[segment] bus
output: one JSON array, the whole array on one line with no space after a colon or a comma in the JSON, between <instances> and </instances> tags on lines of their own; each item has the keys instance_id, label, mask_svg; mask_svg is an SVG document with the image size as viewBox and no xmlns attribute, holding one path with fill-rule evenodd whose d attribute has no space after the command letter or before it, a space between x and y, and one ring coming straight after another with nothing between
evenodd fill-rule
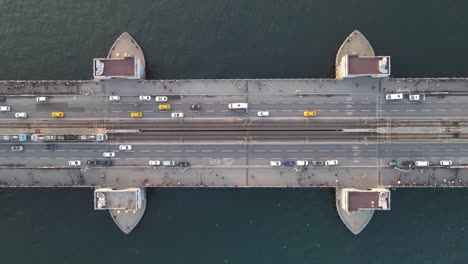
<instances>
[{"instance_id":1,"label":"bus","mask_svg":"<svg viewBox=\"0 0 468 264\"><path fill-rule=\"evenodd\" d=\"M107 139L107 135L102 134L92 135L50 135L38 134L35 134L31 135L31 140L34 141L79 141L83 142L90 141L97 141L99 142L108 140Z\"/></svg>"},{"instance_id":2,"label":"bus","mask_svg":"<svg viewBox=\"0 0 468 264\"><path fill-rule=\"evenodd\" d=\"M18 134L16 135L0 135L0 142L11 141L15 142L16 141L22 142L23 141L27 141L28 138L26 134Z\"/></svg>"}]
</instances>

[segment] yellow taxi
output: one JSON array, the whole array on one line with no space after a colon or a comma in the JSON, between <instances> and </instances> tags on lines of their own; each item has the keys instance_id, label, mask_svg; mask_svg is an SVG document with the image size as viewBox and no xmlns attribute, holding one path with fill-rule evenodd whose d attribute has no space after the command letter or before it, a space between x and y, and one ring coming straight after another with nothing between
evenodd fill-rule
<instances>
[{"instance_id":1,"label":"yellow taxi","mask_svg":"<svg viewBox=\"0 0 468 264\"><path fill-rule=\"evenodd\" d=\"M63 118L64 116L64 112L52 112L51 115L53 118Z\"/></svg>"},{"instance_id":2,"label":"yellow taxi","mask_svg":"<svg viewBox=\"0 0 468 264\"><path fill-rule=\"evenodd\" d=\"M131 118L141 118L143 116L142 112L131 112L130 115Z\"/></svg>"},{"instance_id":3,"label":"yellow taxi","mask_svg":"<svg viewBox=\"0 0 468 264\"><path fill-rule=\"evenodd\" d=\"M317 116L317 112L315 111L304 111L303 115L305 116L303 117L313 117Z\"/></svg>"},{"instance_id":4,"label":"yellow taxi","mask_svg":"<svg viewBox=\"0 0 468 264\"><path fill-rule=\"evenodd\" d=\"M159 110L169 110L171 109L171 105L169 104L159 104L158 107Z\"/></svg>"}]
</instances>

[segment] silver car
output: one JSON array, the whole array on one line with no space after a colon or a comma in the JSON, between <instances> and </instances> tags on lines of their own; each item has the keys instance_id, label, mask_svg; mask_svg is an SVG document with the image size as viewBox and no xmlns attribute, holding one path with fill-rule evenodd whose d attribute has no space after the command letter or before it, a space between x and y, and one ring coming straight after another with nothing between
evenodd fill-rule
<instances>
[{"instance_id":1,"label":"silver car","mask_svg":"<svg viewBox=\"0 0 468 264\"><path fill-rule=\"evenodd\" d=\"M334 166L338 165L338 160L326 160L325 163L326 166Z\"/></svg>"},{"instance_id":2,"label":"silver car","mask_svg":"<svg viewBox=\"0 0 468 264\"><path fill-rule=\"evenodd\" d=\"M156 96L155 99L156 102L167 102L168 100L169 99L165 96Z\"/></svg>"}]
</instances>

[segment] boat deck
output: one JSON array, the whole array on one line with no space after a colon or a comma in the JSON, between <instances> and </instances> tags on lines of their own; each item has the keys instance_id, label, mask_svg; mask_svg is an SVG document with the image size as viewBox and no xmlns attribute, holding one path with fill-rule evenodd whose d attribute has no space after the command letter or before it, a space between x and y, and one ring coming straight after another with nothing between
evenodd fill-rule
<instances>
[{"instance_id":1,"label":"boat deck","mask_svg":"<svg viewBox=\"0 0 468 264\"><path fill-rule=\"evenodd\" d=\"M346 55L367 56L375 56L374 50L368 41L359 31L355 30L347 37L339 49L337 53L335 63L335 67L336 79L342 79L341 73L338 71L339 67L342 57Z\"/></svg>"}]
</instances>

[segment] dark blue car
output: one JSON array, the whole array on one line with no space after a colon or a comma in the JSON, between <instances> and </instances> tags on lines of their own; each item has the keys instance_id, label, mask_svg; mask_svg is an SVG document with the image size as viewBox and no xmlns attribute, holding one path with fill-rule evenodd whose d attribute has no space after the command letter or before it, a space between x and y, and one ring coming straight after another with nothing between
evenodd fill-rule
<instances>
[{"instance_id":1,"label":"dark blue car","mask_svg":"<svg viewBox=\"0 0 468 264\"><path fill-rule=\"evenodd\" d=\"M286 161L282 162L283 167L293 167L295 165L294 161Z\"/></svg>"}]
</instances>

